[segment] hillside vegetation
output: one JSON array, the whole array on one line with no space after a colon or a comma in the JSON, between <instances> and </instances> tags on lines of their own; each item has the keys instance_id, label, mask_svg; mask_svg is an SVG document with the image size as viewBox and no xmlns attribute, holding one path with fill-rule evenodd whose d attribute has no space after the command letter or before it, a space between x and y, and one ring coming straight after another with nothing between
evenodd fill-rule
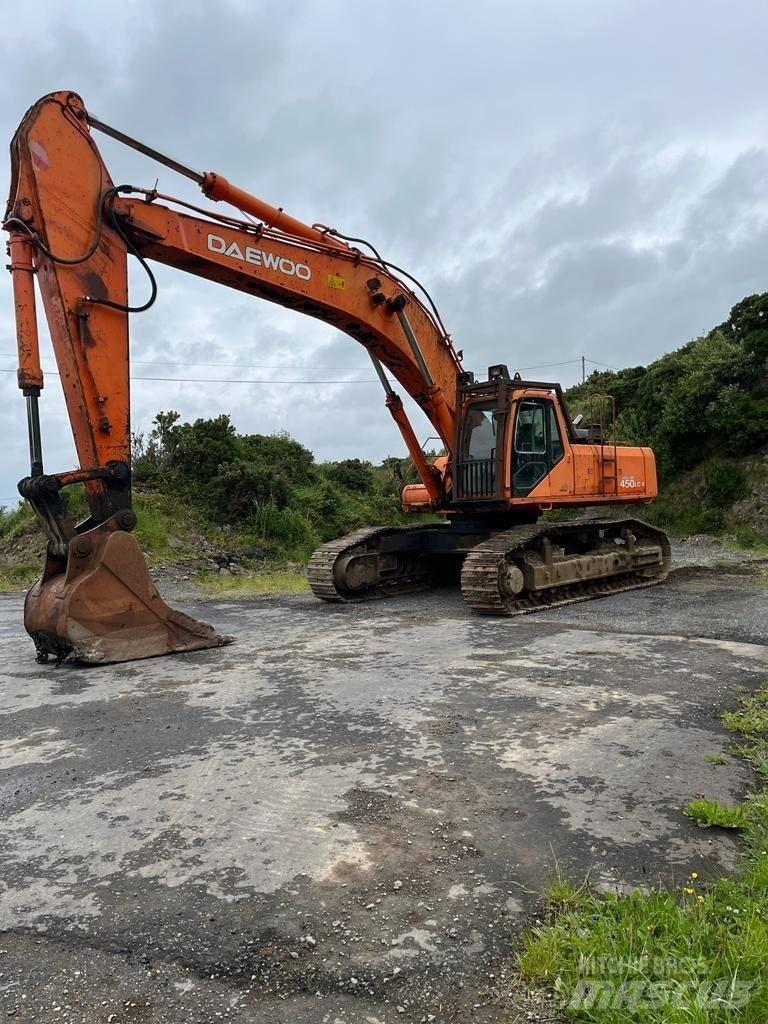
<instances>
[{"instance_id":1,"label":"hillside vegetation","mask_svg":"<svg viewBox=\"0 0 768 1024\"><path fill-rule=\"evenodd\" d=\"M273 555L304 562L318 545L362 526L401 521L399 490L410 470L408 460L390 459L378 466L356 459L317 464L312 453L286 433L239 435L227 415L180 424L177 412L158 413L150 435L134 437L134 477L136 490L170 495L212 527L237 538L237 543L266 557Z\"/></svg>"},{"instance_id":2,"label":"hillside vegetation","mask_svg":"<svg viewBox=\"0 0 768 1024\"><path fill-rule=\"evenodd\" d=\"M403 483L415 477L408 460L391 457L378 466L355 459L323 464L287 433L239 435L227 415L185 423L176 412L160 412L148 434L134 437L134 478L139 542L154 564L186 561L210 572L228 572L233 567L266 569L292 562L304 563L317 545L362 526L406 521L397 499ZM589 396L600 391L614 395L617 408L616 437L620 442L651 445L656 451L662 487L661 499L653 506L639 506L638 513L677 534L726 534L745 545L768 543L768 294L747 297L734 307L727 320L703 336L647 365L592 374L585 383L566 392L571 413L589 415ZM36 573L45 543L28 507L0 512L0 586L24 586ZM74 489L69 501L73 515L85 515L83 494Z\"/></svg>"},{"instance_id":3,"label":"hillside vegetation","mask_svg":"<svg viewBox=\"0 0 768 1024\"><path fill-rule=\"evenodd\" d=\"M616 435L619 442L650 445L656 454L661 485L661 499L653 506L640 506L639 513L678 534L705 533L730 534L745 545L768 542L768 293L747 297L733 308L727 320L699 338L649 364L613 372L594 372L585 383L567 391L570 412L589 416L589 395L600 392L614 395L617 410Z\"/></svg>"},{"instance_id":4,"label":"hillside vegetation","mask_svg":"<svg viewBox=\"0 0 768 1024\"><path fill-rule=\"evenodd\" d=\"M134 504L138 516L137 539L153 565L186 564L193 573L201 572L208 587L231 587L253 568L271 577L277 589L286 589L297 580L275 571L289 563L305 563L317 545L363 526L405 522L398 496L403 483L415 478L409 459L390 458L377 466L355 459L317 464L312 453L284 432L271 435L240 435L226 415L183 424L177 412L159 412L149 433L133 438ZM43 535L27 505L13 510L0 510L0 588L24 586L37 576L44 549ZM77 520L86 518L87 508L81 488L71 488L66 494L70 514Z\"/></svg>"}]
</instances>

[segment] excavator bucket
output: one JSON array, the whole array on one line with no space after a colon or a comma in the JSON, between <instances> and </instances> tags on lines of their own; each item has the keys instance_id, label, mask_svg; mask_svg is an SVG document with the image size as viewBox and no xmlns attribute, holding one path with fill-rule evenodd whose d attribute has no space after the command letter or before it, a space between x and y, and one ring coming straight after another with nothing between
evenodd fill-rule
<instances>
[{"instance_id":1,"label":"excavator bucket","mask_svg":"<svg viewBox=\"0 0 768 1024\"><path fill-rule=\"evenodd\" d=\"M52 656L58 661L104 664L136 660L168 654L221 646L232 642L232 638L217 633L212 627L168 606L159 595L137 542L129 533L96 527L74 538L70 543L66 560L48 555L43 576L28 593L25 605L25 627L35 643L40 661Z\"/></svg>"}]
</instances>

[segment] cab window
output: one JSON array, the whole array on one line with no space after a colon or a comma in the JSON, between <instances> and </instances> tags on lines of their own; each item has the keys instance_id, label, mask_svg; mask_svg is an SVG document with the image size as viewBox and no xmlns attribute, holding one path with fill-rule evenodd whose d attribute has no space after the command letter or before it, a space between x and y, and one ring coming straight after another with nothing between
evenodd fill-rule
<instances>
[{"instance_id":1,"label":"cab window","mask_svg":"<svg viewBox=\"0 0 768 1024\"><path fill-rule=\"evenodd\" d=\"M543 480L550 471L564 456L564 446L555 407L551 401L545 399L521 401L518 408L515 431L513 477L514 496L526 496Z\"/></svg>"},{"instance_id":2,"label":"cab window","mask_svg":"<svg viewBox=\"0 0 768 1024\"><path fill-rule=\"evenodd\" d=\"M497 496L497 463L498 447L503 440L505 413L498 408L498 403L477 403L470 404L465 415L460 465L459 492L464 498L481 498L492 499Z\"/></svg>"},{"instance_id":3,"label":"cab window","mask_svg":"<svg viewBox=\"0 0 768 1024\"><path fill-rule=\"evenodd\" d=\"M532 454L544 454L546 450L545 425L544 410L540 404L534 404L522 403L518 415L516 434L516 450L521 453Z\"/></svg>"},{"instance_id":4,"label":"cab window","mask_svg":"<svg viewBox=\"0 0 768 1024\"><path fill-rule=\"evenodd\" d=\"M476 405L472 405L467 415L465 430L465 446L464 457L473 460L487 460L495 457L497 446L497 437L498 415L495 406L491 407Z\"/></svg>"},{"instance_id":5,"label":"cab window","mask_svg":"<svg viewBox=\"0 0 768 1024\"><path fill-rule=\"evenodd\" d=\"M551 468L564 457L564 448L559 424L554 404L548 401L549 411L549 432L550 440Z\"/></svg>"}]
</instances>

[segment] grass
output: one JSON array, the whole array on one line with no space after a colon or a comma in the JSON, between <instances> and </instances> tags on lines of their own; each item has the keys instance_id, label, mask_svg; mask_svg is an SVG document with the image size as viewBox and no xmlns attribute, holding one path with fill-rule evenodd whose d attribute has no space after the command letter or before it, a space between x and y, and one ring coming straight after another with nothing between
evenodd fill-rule
<instances>
[{"instance_id":1,"label":"grass","mask_svg":"<svg viewBox=\"0 0 768 1024\"><path fill-rule=\"evenodd\" d=\"M25 503L19 503L14 509L0 508L0 549L7 548L24 539L35 532L37 528L35 519L30 507ZM10 565L4 556L0 565L0 592L27 589L40 575L42 567L41 560L26 557L22 554L19 561Z\"/></svg>"},{"instance_id":2,"label":"grass","mask_svg":"<svg viewBox=\"0 0 768 1024\"><path fill-rule=\"evenodd\" d=\"M309 587L305 573L280 569L265 572L243 575L220 575L216 573L201 572L196 577L196 582L211 596L222 595L238 598L246 598L254 596L277 595L307 591Z\"/></svg>"},{"instance_id":3,"label":"grass","mask_svg":"<svg viewBox=\"0 0 768 1024\"><path fill-rule=\"evenodd\" d=\"M694 871L679 889L637 890L627 895L597 893L587 885L575 887L558 873L545 894L547 920L524 936L517 960L523 983L554 994L566 1019L607 1024L717 1024L740 1021L744 1024L764 1024L768 1019L768 765L768 688L741 700L741 708L725 716L726 725L743 742L738 751L758 773L759 787L739 808L727 808L710 800L692 801L685 810L706 825L739 824L745 845L739 872L706 885Z\"/></svg>"},{"instance_id":4,"label":"grass","mask_svg":"<svg viewBox=\"0 0 768 1024\"><path fill-rule=\"evenodd\" d=\"M138 520L135 535L143 551L155 563L195 554L194 540L189 536L188 513L179 523L177 510L167 498L156 494L148 495L137 493L134 497L134 506ZM40 532L33 513L25 502L13 510L0 512L0 545L6 547L25 536ZM0 565L0 590L28 588L42 571L42 558L33 561L25 559L14 565ZM78 486L68 489L66 495L69 512L76 522L87 518L88 511L83 488Z\"/></svg>"},{"instance_id":5,"label":"grass","mask_svg":"<svg viewBox=\"0 0 768 1024\"><path fill-rule=\"evenodd\" d=\"M0 566L0 592L21 590L28 589L41 574L42 566L39 561L9 566Z\"/></svg>"},{"instance_id":6,"label":"grass","mask_svg":"<svg viewBox=\"0 0 768 1024\"><path fill-rule=\"evenodd\" d=\"M200 510L180 506L178 500L159 492L134 492L134 507L138 520L134 535L150 564L170 564L199 556L203 547L231 551L260 540L236 530L217 527L205 520ZM290 593L308 590L308 584L304 573L274 567L260 573L226 576L211 572L201 572L196 579L210 595L224 594L235 597ZM0 547L38 530L36 522L29 506L22 504L11 512L0 512ZM25 560L15 565L0 564L0 591L26 589L40 576L42 560ZM84 519L88 512L83 487L72 487L67 494L69 510L76 522Z\"/></svg>"},{"instance_id":7,"label":"grass","mask_svg":"<svg viewBox=\"0 0 768 1024\"><path fill-rule=\"evenodd\" d=\"M690 817L703 827L744 828L747 822L747 805L726 806L714 800L702 798L690 801L686 805L684 811L686 815Z\"/></svg>"},{"instance_id":8,"label":"grass","mask_svg":"<svg viewBox=\"0 0 768 1024\"><path fill-rule=\"evenodd\" d=\"M180 524L174 521L169 510L163 507L158 500L158 495L146 495L138 493L134 497L134 510L137 516L137 524L135 530L135 536L144 553L155 559L165 559L173 555L178 555L179 551L171 546L171 538L174 532L178 533Z\"/></svg>"},{"instance_id":9,"label":"grass","mask_svg":"<svg viewBox=\"0 0 768 1024\"><path fill-rule=\"evenodd\" d=\"M578 905L587 887L586 883L580 886L575 886L563 873L560 866L556 861L554 876L544 891L544 900L549 910L561 911Z\"/></svg>"},{"instance_id":10,"label":"grass","mask_svg":"<svg viewBox=\"0 0 768 1024\"><path fill-rule=\"evenodd\" d=\"M730 762L723 752L713 755L707 755L705 759L708 763L715 765L728 765Z\"/></svg>"},{"instance_id":11,"label":"grass","mask_svg":"<svg viewBox=\"0 0 768 1024\"><path fill-rule=\"evenodd\" d=\"M748 550L756 554L763 555L768 555L768 545L765 533L748 524L746 525L740 524L735 527L733 534L733 540L728 542L729 545L739 550Z\"/></svg>"},{"instance_id":12,"label":"grass","mask_svg":"<svg viewBox=\"0 0 768 1024\"><path fill-rule=\"evenodd\" d=\"M752 740L768 739L768 689L757 693L750 698L742 701L742 706L737 710L725 713L722 720L728 730L746 737Z\"/></svg>"},{"instance_id":13,"label":"grass","mask_svg":"<svg viewBox=\"0 0 768 1024\"><path fill-rule=\"evenodd\" d=\"M34 518L31 508L25 502L21 502L12 509L0 507L0 539L12 539L20 534L23 530L28 529Z\"/></svg>"}]
</instances>

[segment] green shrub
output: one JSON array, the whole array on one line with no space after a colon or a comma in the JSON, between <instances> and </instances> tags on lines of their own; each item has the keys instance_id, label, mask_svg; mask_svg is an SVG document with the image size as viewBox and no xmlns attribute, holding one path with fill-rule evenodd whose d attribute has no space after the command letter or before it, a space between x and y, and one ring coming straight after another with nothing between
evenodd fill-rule
<instances>
[{"instance_id":1,"label":"green shrub","mask_svg":"<svg viewBox=\"0 0 768 1024\"><path fill-rule=\"evenodd\" d=\"M314 479L316 475L316 468L313 454L284 431L269 435L243 435L238 437L240 450L245 460L269 468L277 475L283 478L289 485L300 485Z\"/></svg>"},{"instance_id":2,"label":"green shrub","mask_svg":"<svg viewBox=\"0 0 768 1024\"><path fill-rule=\"evenodd\" d=\"M373 488L373 474L371 464L357 459L350 459L329 464L324 471L332 481L349 490L360 493L367 493Z\"/></svg>"},{"instance_id":3,"label":"green shrub","mask_svg":"<svg viewBox=\"0 0 768 1024\"><path fill-rule=\"evenodd\" d=\"M727 508L744 496L746 492L746 475L744 469L736 463L728 463L721 461L715 461L705 465L703 477L705 489L704 500L709 507L722 510Z\"/></svg>"},{"instance_id":4,"label":"green shrub","mask_svg":"<svg viewBox=\"0 0 768 1024\"><path fill-rule=\"evenodd\" d=\"M12 509L0 508L0 539L11 539L26 531L34 526L35 518L30 507L24 502Z\"/></svg>"},{"instance_id":5,"label":"green shrub","mask_svg":"<svg viewBox=\"0 0 768 1024\"><path fill-rule=\"evenodd\" d=\"M243 459L238 459L221 467L214 480L215 500L213 509L220 518L233 522L248 520L252 516L256 506L270 504L282 509L288 501L289 489L288 481L274 468L261 462L248 462Z\"/></svg>"},{"instance_id":6,"label":"green shrub","mask_svg":"<svg viewBox=\"0 0 768 1024\"><path fill-rule=\"evenodd\" d=\"M764 293L747 297L732 308L729 320L721 327L725 331L730 331L757 360L765 361L768 357L768 293Z\"/></svg>"},{"instance_id":7,"label":"green shrub","mask_svg":"<svg viewBox=\"0 0 768 1024\"><path fill-rule=\"evenodd\" d=\"M253 523L254 535L261 545L299 560L306 560L323 539L316 531L309 517L302 508L286 507L281 509L270 502L256 507Z\"/></svg>"}]
</instances>

